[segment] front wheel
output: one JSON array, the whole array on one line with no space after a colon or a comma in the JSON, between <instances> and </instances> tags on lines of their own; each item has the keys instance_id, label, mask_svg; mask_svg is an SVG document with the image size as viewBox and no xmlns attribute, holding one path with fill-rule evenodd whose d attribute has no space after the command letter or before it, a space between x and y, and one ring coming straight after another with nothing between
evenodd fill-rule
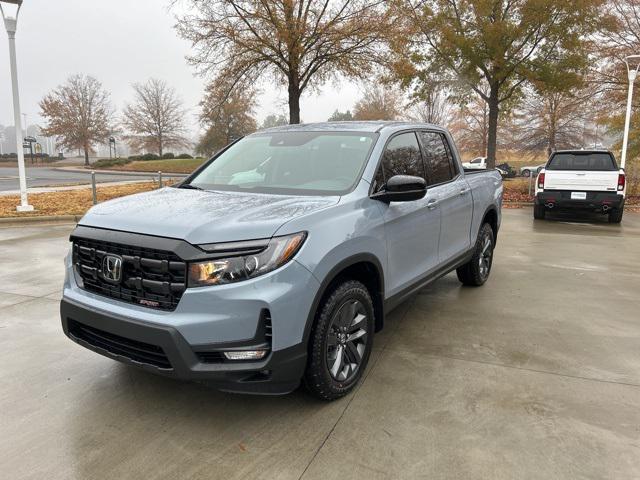
<instances>
[{"instance_id":1,"label":"front wheel","mask_svg":"<svg viewBox=\"0 0 640 480\"><path fill-rule=\"evenodd\" d=\"M481 227L475 246L473 255L470 261L456 270L458 278L465 286L481 286L486 282L490 275L492 264L495 239L492 227L487 222Z\"/></svg>"},{"instance_id":2,"label":"front wheel","mask_svg":"<svg viewBox=\"0 0 640 480\"><path fill-rule=\"evenodd\" d=\"M528 170L524 170L522 173L523 176L525 177L529 177L531 176L531 172Z\"/></svg>"},{"instance_id":3,"label":"front wheel","mask_svg":"<svg viewBox=\"0 0 640 480\"><path fill-rule=\"evenodd\" d=\"M317 397L324 400L334 400L347 394L354 389L362 376L367 364L373 346L374 318L373 304L369 291L362 283L354 280L349 280L337 285L319 306L314 327L311 334L309 358L304 378L304 382L308 390Z\"/></svg>"}]
</instances>

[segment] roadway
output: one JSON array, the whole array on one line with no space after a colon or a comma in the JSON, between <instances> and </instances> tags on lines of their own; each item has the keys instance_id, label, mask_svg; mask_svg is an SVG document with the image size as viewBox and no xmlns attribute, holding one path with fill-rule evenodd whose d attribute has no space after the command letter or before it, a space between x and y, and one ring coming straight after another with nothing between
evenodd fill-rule
<instances>
[{"instance_id":1,"label":"roadway","mask_svg":"<svg viewBox=\"0 0 640 480\"><path fill-rule=\"evenodd\" d=\"M28 188L46 187L83 184L89 184L91 180L90 171L78 170L68 170L64 169L43 167L31 168L27 167L27 184ZM132 173L118 173L120 172L106 173L101 172L96 174L96 181L99 183L131 181L149 179L158 175L151 173L146 174ZM18 171L17 167L0 167L0 192L4 192L15 191L19 189ZM171 175L171 177L178 177L181 175Z\"/></svg>"}]
</instances>

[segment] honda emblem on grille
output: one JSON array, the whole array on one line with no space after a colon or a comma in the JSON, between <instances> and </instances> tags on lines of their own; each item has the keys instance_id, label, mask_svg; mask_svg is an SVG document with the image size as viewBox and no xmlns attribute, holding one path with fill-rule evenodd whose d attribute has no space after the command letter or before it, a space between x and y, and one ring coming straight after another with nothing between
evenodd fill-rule
<instances>
[{"instance_id":1,"label":"honda emblem on grille","mask_svg":"<svg viewBox=\"0 0 640 480\"><path fill-rule=\"evenodd\" d=\"M102 275L104 279L110 282L115 283L120 283L122 276L122 258L118 256L114 255L104 255L102 263Z\"/></svg>"}]
</instances>

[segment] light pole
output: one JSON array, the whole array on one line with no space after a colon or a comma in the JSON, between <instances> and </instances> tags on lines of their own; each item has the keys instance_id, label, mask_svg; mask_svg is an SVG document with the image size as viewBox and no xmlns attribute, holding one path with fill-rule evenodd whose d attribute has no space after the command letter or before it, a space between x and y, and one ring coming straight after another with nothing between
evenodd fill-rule
<instances>
[{"instance_id":1,"label":"light pole","mask_svg":"<svg viewBox=\"0 0 640 480\"><path fill-rule=\"evenodd\" d=\"M622 151L621 162L621 168L625 169L628 141L632 109L632 102L634 83L638 75L638 72L640 68L640 55L629 55L624 60L627 68L629 85L627 105L625 124L624 131ZM635 69L634 65L635 62Z\"/></svg>"},{"instance_id":2,"label":"light pole","mask_svg":"<svg viewBox=\"0 0 640 480\"><path fill-rule=\"evenodd\" d=\"M18 16L23 0L0 0L0 12L3 18L9 41L9 48L13 96L14 116L18 162L19 177L21 204L15 208L20 212L34 211L33 205L28 205L25 167L24 160L24 153L21 147L23 142L19 97L16 54L15 43L15 36L17 28L17 22ZM5 7L3 10L3 3Z\"/></svg>"}]
</instances>

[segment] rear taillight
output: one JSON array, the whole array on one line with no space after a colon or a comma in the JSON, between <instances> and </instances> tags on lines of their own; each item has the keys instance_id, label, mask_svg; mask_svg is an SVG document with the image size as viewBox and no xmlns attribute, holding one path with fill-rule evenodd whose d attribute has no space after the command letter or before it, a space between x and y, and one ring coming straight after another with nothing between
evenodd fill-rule
<instances>
[{"instance_id":1,"label":"rear taillight","mask_svg":"<svg viewBox=\"0 0 640 480\"><path fill-rule=\"evenodd\" d=\"M626 179L625 178L625 174L619 174L618 179L617 191L623 191L625 188Z\"/></svg>"},{"instance_id":2,"label":"rear taillight","mask_svg":"<svg viewBox=\"0 0 640 480\"><path fill-rule=\"evenodd\" d=\"M539 172L537 183L538 181L538 188L540 189L544 189L545 175L544 171L543 173L542 171L540 174Z\"/></svg>"}]
</instances>

